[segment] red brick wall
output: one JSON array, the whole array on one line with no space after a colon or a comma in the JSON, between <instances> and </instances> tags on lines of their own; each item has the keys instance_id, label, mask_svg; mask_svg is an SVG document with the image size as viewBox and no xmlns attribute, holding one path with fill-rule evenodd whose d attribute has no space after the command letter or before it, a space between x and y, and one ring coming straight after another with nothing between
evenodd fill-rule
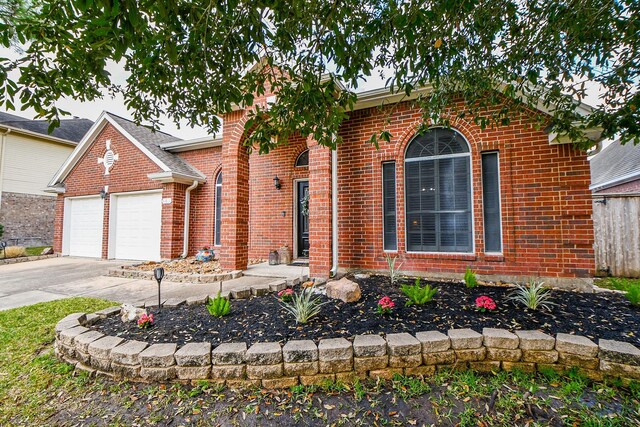
<instances>
[{"instance_id":1,"label":"red brick wall","mask_svg":"<svg viewBox=\"0 0 640 427\"><path fill-rule=\"evenodd\" d=\"M215 182L218 174L222 168L222 152L221 147L216 147L177 153L177 155L204 174L208 178L204 184L200 184L196 189L191 191L190 228L189 255L192 255L206 245L213 246L215 234ZM224 187L224 176L223 178L223 189Z\"/></svg>"},{"instance_id":2,"label":"red brick wall","mask_svg":"<svg viewBox=\"0 0 640 427\"><path fill-rule=\"evenodd\" d=\"M290 139L286 145L282 145L268 154L259 155L256 150L251 154L249 160L250 175L249 180L249 204L250 208L249 229L249 257L267 259L270 251L279 248L284 244L288 245L293 253L293 224L296 219L294 215L294 202L295 186L294 179L308 179L310 170L306 167L295 167L295 162L299 154L307 149L306 140L299 135ZM277 174L282 186L280 190L275 189L274 178ZM286 216L281 216L284 211Z\"/></svg>"},{"instance_id":3,"label":"red brick wall","mask_svg":"<svg viewBox=\"0 0 640 427\"><path fill-rule=\"evenodd\" d=\"M393 135L391 143L382 143L378 151L366 143L372 132L383 128L383 112L375 108L353 112L340 133L344 141L339 148L339 261L341 267L371 269L387 269L382 247L382 194L381 165L383 161L396 160L398 255L404 262L402 270L440 273L463 272L469 266L480 274L510 274L523 276L586 277L594 273L593 236L590 193L588 189L590 174L586 155L568 145L549 145L546 133L531 128L524 117L515 119L510 126L484 130L472 123L460 120L454 121L453 127L463 134L471 145L474 233L475 250L473 254L407 254L405 249L404 190L403 154L420 120L420 112L405 103L392 113L389 129ZM503 256L485 255L483 250L482 193L480 152L499 150L503 237Z\"/></svg>"}]
</instances>

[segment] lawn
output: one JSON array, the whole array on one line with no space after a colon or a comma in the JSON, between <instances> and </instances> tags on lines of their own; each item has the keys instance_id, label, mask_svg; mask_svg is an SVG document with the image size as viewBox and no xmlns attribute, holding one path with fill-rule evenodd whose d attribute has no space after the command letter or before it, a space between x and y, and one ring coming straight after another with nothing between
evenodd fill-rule
<instances>
[{"instance_id":1,"label":"lawn","mask_svg":"<svg viewBox=\"0 0 640 427\"><path fill-rule=\"evenodd\" d=\"M595 283L598 287L615 290L623 291L628 292L632 286L640 286L640 278L636 279L624 278L618 278L612 277L610 278L605 278L596 280Z\"/></svg>"},{"instance_id":2,"label":"lawn","mask_svg":"<svg viewBox=\"0 0 640 427\"><path fill-rule=\"evenodd\" d=\"M536 375L504 372L486 375L469 372L440 372L425 380L397 377L393 381L347 384L327 384L321 387L296 387L287 390L273 391L253 389L238 392L224 389L203 382L196 385L162 384L145 385L91 378L74 373L71 366L57 361L52 353L53 328L58 319L72 312L97 310L113 304L107 301L83 298L74 298L0 312L0 425L219 425L449 425L472 426L552 425L625 426L640 424L640 384L634 383L624 386L616 382L593 383L576 374L560 376L550 371Z\"/></svg>"},{"instance_id":3,"label":"lawn","mask_svg":"<svg viewBox=\"0 0 640 427\"><path fill-rule=\"evenodd\" d=\"M44 249L49 247L51 246L40 246L36 247L30 247L26 248L26 252L27 256L37 256L41 254Z\"/></svg>"}]
</instances>

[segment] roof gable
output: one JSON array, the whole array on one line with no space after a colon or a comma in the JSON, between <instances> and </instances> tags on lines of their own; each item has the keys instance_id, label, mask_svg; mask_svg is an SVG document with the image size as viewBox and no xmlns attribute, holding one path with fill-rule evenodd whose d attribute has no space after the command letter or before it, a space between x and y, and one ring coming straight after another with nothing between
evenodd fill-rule
<instances>
[{"instance_id":1,"label":"roof gable","mask_svg":"<svg viewBox=\"0 0 640 427\"><path fill-rule=\"evenodd\" d=\"M636 179L640 179L640 145L634 145L630 143L622 145L618 139L596 155L590 160L591 176L590 190L600 190Z\"/></svg>"},{"instance_id":2,"label":"roof gable","mask_svg":"<svg viewBox=\"0 0 640 427\"><path fill-rule=\"evenodd\" d=\"M6 126L16 129L34 133L47 137L52 137L72 142L78 143L91 127L93 124L92 120L77 118L60 120L60 125L49 134L49 122L45 120L33 120L11 114L4 112L0 112L0 125Z\"/></svg>"}]
</instances>

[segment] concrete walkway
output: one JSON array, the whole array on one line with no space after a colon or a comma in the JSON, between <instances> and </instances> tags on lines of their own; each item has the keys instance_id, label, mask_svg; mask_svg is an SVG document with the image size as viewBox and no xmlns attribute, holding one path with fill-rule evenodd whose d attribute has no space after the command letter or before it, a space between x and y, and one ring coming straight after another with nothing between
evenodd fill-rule
<instances>
[{"instance_id":1,"label":"concrete walkway","mask_svg":"<svg viewBox=\"0 0 640 427\"><path fill-rule=\"evenodd\" d=\"M153 302L157 301L157 283L151 280L133 279L103 276L109 269L123 264L123 262L72 258L65 257L0 266L0 311L12 308L76 296L100 298L120 303L128 303ZM161 289L162 300L171 299L186 299L190 297L203 297L207 295L216 295L221 289L223 296L234 290L256 287L267 287L269 283L281 279L292 279L308 274L308 269L300 267L278 266L269 266L265 263L251 266L243 277L227 281L208 284L198 284L163 282Z\"/></svg>"}]
</instances>

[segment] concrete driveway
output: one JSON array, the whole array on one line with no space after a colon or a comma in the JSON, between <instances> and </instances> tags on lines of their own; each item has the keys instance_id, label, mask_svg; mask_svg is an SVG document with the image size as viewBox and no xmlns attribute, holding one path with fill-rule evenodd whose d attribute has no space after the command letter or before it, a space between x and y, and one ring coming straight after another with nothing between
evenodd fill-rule
<instances>
[{"instance_id":1,"label":"concrete driveway","mask_svg":"<svg viewBox=\"0 0 640 427\"><path fill-rule=\"evenodd\" d=\"M123 303L155 302L157 297L157 283L152 280L133 279L105 276L110 268L126 264L122 261L110 261L80 258L58 257L44 260L5 265L0 265L0 310L2 310L75 296L101 298ZM185 299L194 296L216 295L221 289L223 295L232 290L266 285L279 278L290 278L309 273L307 268L289 267L272 268L261 264L250 267L243 277L222 283L200 284L162 282L162 299L177 298Z\"/></svg>"}]
</instances>

